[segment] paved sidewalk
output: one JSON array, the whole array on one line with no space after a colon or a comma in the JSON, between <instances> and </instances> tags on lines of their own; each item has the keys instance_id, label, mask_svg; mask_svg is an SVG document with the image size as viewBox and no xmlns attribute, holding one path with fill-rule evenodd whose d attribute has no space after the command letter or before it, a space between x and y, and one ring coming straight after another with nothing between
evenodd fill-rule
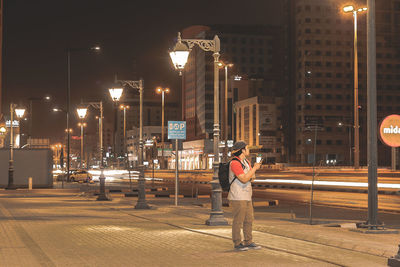
<instances>
[{"instance_id":1,"label":"paved sidewalk","mask_svg":"<svg viewBox=\"0 0 400 267\"><path fill-rule=\"evenodd\" d=\"M13 191L0 190L0 266L362 266L386 266L387 257L397 253L397 245L400 240L400 234L380 235L369 235L352 232L346 229L305 224L303 218L294 218L293 213L286 212L284 207L272 207L255 210L256 221L254 235L255 241L264 247L261 251L233 252L230 226L209 227L203 224L209 215L209 209L192 205L194 200L188 199L180 200L180 207L174 207L172 199L147 199L153 208L149 210L133 210L136 198L124 198L119 194L115 194L110 202L97 202L92 194L81 193L77 190L53 190ZM230 208L224 208L226 218L230 222Z\"/></svg>"}]
</instances>

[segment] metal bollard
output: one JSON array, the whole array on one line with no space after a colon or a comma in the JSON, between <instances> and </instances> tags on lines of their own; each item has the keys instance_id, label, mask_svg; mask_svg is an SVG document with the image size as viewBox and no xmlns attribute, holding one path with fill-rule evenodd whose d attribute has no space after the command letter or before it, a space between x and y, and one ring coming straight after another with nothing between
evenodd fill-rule
<instances>
[{"instance_id":1,"label":"metal bollard","mask_svg":"<svg viewBox=\"0 0 400 267\"><path fill-rule=\"evenodd\" d=\"M32 177L29 177L28 180L28 186L29 190L32 190Z\"/></svg>"}]
</instances>

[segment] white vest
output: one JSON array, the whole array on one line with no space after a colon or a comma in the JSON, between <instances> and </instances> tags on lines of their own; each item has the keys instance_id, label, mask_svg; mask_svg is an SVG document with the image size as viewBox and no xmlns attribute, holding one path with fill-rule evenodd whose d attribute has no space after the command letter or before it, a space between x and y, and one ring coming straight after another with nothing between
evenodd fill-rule
<instances>
[{"instance_id":1,"label":"white vest","mask_svg":"<svg viewBox=\"0 0 400 267\"><path fill-rule=\"evenodd\" d=\"M252 199L252 188L250 180L246 183L242 183L237 177L234 181L235 176L230 167L229 169L229 182L232 183L230 187L230 190L228 196L228 200L242 200L251 201ZM244 165L244 172L245 174L250 171L250 168L248 163L246 159L240 162Z\"/></svg>"}]
</instances>

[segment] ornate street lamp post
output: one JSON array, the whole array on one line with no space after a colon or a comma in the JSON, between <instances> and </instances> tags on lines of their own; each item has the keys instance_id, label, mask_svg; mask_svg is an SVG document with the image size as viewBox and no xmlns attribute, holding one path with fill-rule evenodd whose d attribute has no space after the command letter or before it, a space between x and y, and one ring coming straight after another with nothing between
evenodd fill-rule
<instances>
[{"instance_id":1,"label":"ornate street lamp post","mask_svg":"<svg viewBox=\"0 0 400 267\"><path fill-rule=\"evenodd\" d=\"M25 108L17 108L17 105L11 102L10 107L10 156L9 160L8 181L8 186L5 188L8 190L15 190L16 188L15 184L14 183L14 169L13 165L14 157L14 129L13 131L14 125L13 126L14 116L14 111L17 117L18 118L22 118L25 112Z\"/></svg>"},{"instance_id":2,"label":"ornate street lamp post","mask_svg":"<svg viewBox=\"0 0 400 267\"><path fill-rule=\"evenodd\" d=\"M117 148L117 143L116 141L118 137L117 136L118 129L117 125L118 117L118 103L121 97L123 92L123 88L110 88L109 91L111 97L114 103L114 138L113 143L114 149L114 161L117 162L119 167Z\"/></svg>"},{"instance_id":3,"label":"ornate street lamp post","mask_svg":"<svg viewBox=\"0 0 400 267\"><path fill-rule=\"evenodd\" d=\"M84 145L84 139L83 141L84 135L84 127L86 127L86 123L81 122L77 125L80 126L81 130L81 148L80 163L80 167L82 170L83 166L83 159L84 155L83 151ZM78 108L77 109L78 117L82 120L86 117L87 111L87 107L80 107Z\"/></svg>"},{"instance_id":4,"label":"ornate street lamp post","mask_svg":"<svg viewBox=\"0 0 400 267\"><path fill-rule=\"evenodd\" d=\"M204 51L209 51L213 52L214 62L214 126L213 133L214 157L213 168L214 170L213 179L210 183L212 188L212 209L210 213L210 217L206 222L207 225L226 225L228 224L224 217L222 209L222 190L218 180L219 158L219 136L220 132L219 125L219 68L218 66L220 53L220 40L216 34L213 40L193 39L182 39L180 33L178 33L178 41L174 49L170 54L173 63L176 69L177 69L181 72L185 65L186 64L189 53L194 46L197 45Z\"/></svg>"},{"instance_id":5,"label":"ornate street lamp post","mask_svg":"<svg viewBox=\"0 0 400 267\"><path fill-rule=\"evenodd\" d=\"M129 80L118 80L115 78L115 83L120 83L123 87L128 86L139 91L140 98L139 111L140 120L139 125L139 167L138 165L139 170L138 191L138 200L135 209L148 209L151 207L146 203L145 192L145 180L144 176L143 155L143 145L144 147L143 140L143 99L144 83L143 78L137 81Z\"/></svg>"}]
</instances>

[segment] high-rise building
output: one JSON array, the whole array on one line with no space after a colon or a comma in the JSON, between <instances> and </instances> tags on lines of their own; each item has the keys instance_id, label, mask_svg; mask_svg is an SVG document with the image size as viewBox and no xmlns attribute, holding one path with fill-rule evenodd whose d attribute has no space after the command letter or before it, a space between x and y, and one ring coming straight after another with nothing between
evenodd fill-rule
<instances>
[{"instance_id":1,"label":"high-rise building","mask_svg":"<svg viewBox=\"0 0 400 267\"><path fill-rule=\"evenodd\" d=\"M313 144L317 143L316 162L343 164L349 164L352 156L350 152L354 146L353 134L354 86L353 46L354 26L352 13L344 13L342 8L350 2L343 0L289 0L284 3L287 19L285 29L287 43L286 47L289 58L290 82L289 105L290 125L289 137L291 160L310 165L314 160ZM400 112L400 0L382 0L376 2L377 96L378 123L384 116ZM367 152L367 96L366 17L366 12L358 13L358 50L359 86L358 90L360 131L360 163L366 166ZM390 164L390 149L383 146L379 140L379 164ZM314 132L307 129L307 123L317 121L322 125L315 141ZM365 7L366 1L351 1L356 8Z\"/></svg>"}]
</instances>

